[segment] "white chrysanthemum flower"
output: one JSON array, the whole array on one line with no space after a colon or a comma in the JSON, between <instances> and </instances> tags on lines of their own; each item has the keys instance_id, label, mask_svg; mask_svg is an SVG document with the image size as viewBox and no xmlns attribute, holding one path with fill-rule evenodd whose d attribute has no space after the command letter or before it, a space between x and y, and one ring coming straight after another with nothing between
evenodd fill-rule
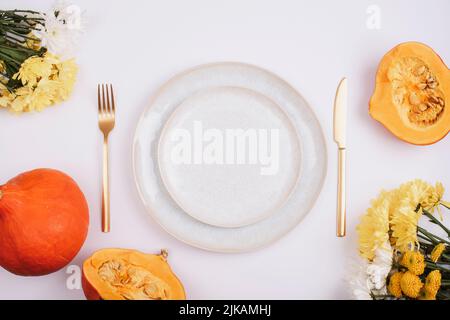
<instances>
[{"instance_id":1,"label":"white chrysanthemum flower","mask_svg":"<svg viewBox=\"0 0 450 320\"><path fill-rule=\"evenodd\" d=\"M72 30L72 32L80 34L84 32L86 24L85 13L79 6L65 0L57 0L53 6L53 11L59 20L62 20L66 24L68 29Z\"/></svg>"},{"instance_id":2,"label":"white chrysanthemum flower","mask_svg":"<svg viewBox=\"0 0 450 320\"><path fill-rule=\"evenodd\" d=\"M358 262L356 264L356 270L353 271L352 278L350 279L351 291L354 298L360 300L365 300L372 299L372 295L384 295L387 293L386 286L386 281L392 267L393 257L393 251L389 243L385 243L384 246L375 250L375 258L371 262L364 258L360 257Z\"/></svg>"},{"instance_id":3,"label":"white chrysanthemum flower","mask_svg":"<svg viewBox=\"0 0 450 320\"><path fill-rule=\"evenodd\" d=\"M367 271L370 280L375 290L385 290L386 286L386 280L392 267L393 253L391 246L387 243L383 248L379 248L375 250L375 257L373 261L367 269Z\"/></svg>"},{"instance_id":4,"label":"white chrysanthemum flower","mask_svg":"<svg viewBox=\"0 0 450 320\"><path fill-rule=\"evenodd\" d=\"M43 25L39 24L33 32L35 36L41 40L41 45L47 48L49 52L63 58L69 58L73 55L74 49L84 29L85 21L83 12L79 8L79 7L63 1L58 1L50 12L41 15L44 20Z\"/></svg>"},{"instance_id":5,"label":"white chrysanthemum flower","mask_svg":"<svg viewBox=\"0 0 450 320\"><path fill-rule=\"evenodd\" d=\"M369 261L359 256L358 259L352 263L351 267L349 268L351 273L349 280L351 294L354 299L361 300L372 300L370 285L367 273L367 269L369 265Z\"/></svg>"}]
</instances>

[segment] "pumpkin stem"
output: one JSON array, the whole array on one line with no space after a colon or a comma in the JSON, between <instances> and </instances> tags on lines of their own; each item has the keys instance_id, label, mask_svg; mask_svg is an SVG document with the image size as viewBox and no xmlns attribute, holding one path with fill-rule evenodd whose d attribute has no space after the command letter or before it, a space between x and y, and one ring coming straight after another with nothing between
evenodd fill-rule
<instances>
[{"instance_id":1,"label":"pumpkin stem","mask_svg":"<svg viewBox=\"0 0 450 320\"><path fill-rule=\"evenodd\" d=\"M166 249L161 249L160 255L162 256L164 260L167 260L168 254L168 250Z\"/></svg>"}]
</instances>

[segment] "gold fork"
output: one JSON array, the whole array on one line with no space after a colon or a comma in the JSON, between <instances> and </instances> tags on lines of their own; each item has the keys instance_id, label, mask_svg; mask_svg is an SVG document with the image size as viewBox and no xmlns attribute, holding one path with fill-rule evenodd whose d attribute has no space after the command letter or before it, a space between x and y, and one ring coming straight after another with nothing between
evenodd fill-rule
<instances>
[{"instance_id":1,"label":"gold fork","mask_svg":"<svg viewBox=\"0 0 450 320\"><path fill-rule=\"evenodd\" d=\"M109 183L108 156L108 137L115 124L115 108L113 88L111 84L98 84L98 113L99 127L104 136L103 147L103 167L102 202L102 231L106 233L110 231L110 206Z\"/></svg>"}]
</instances>

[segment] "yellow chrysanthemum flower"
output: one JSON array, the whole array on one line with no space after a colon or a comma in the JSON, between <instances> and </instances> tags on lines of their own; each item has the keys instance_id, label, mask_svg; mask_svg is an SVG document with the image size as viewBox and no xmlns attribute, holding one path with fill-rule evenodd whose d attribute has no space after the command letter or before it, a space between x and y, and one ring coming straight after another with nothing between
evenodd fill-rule
<instances>
[{"instance_id":1,"label":"yellow chrysanthemum flower","mask_svg":"<svg viewBox=\"0 0 450 320\"><path fill-rule=\"evenodd\" d=\"M404 198L400 203L392 217L391 221L392 239L394 243L395 248L401 251L407 251L412 249L416 247L418 242L417 239L417 225L420 217L422 213L421 211L416 212L416 207L410 204L408 198Z\"/></svg>"},{"instance_id":2,"label":"yellow chrysanthemum flower","mask_svg":"<svg viewBox=\"0 0 450 320\"><path fill-rule=\"evenodd\" d=\"M9 79L9 78L2 74L5 73L6 73L6 67L4 63L4 61L0 60L0 96L2 95L2 91L8 91L6 84L8 83Z\"/></svg>"},{"instance_id":3,"label":"yellow chrysanthemum flower","mask_svg":"<svg viewBox=\"0 0 450 320\"><path fill-rule=\"evenodd\" d=\"M416 247L418 243L417 236L417 225L419 220L422 215L422 208L426 208L431 211L439 202L443 193L443 186L439 183L434 187L419 179L417 179L401 185L396 192L396 203L391 213L390 218L392 233L392 241L395 248L401 251L405 251L410 250Z\"/></svg>"},{"instance_id":4,"label":"yellow chrysanthemum flower","mask_svg":"<svg viewBox=\"0 0 450 320\"><path fill-rule=\"evenodd\" d=\"M51 57L50 53L46 53L43 57L33 56L24 61L21 66L19 70L13 77L13 78L21 81L24 86L33 87L37 85L37 83L40 79L47 78L51 75L53 66Z\"/></svg>"},{"instance_id":5,"label":"yellow chrysanthemum flower","mask_svg":"<svg viewBox=\"0 0 450 320\"><path fill-rule=\"evenodd\" d=\"M77 71L77 67L74 60L60 61L58 57L47 52L43 57L30 57L23 63L18 73L14 74L14 78L20 80L24 86L17 89L14 93L13 97L4 98L0 97L0 105L8 106L15 112L41 111L46 107L65 100L68 98L72 91L75 83Z\"/></svg>"},{"instance_id":6,"label":"yellow chrysanthemum flower","mask_svg":"<svg viewBox=\"0 0 450 320\"><path fill-rule=\"evenodd\" d=\"M435 295L437 295L436 294L440 288L441 284L441 278L442 278L441 274L439 270L432 270L427 276L425 281L424 290Z\"/></svg>"},{"instance_id":7,"label":"yellow chrysanthemum flower","mask_svg":"<svg viewBox=\"0 0 450 320\"><path fill-rule=\"evenodd\" d=\"M439 208L438 205L439 205L442 198L445 190L443 185L439 182L437 182L434 188L432 186L427 194L427 197L421 201L421 204L424 209L432 213L434 212L435 208Z\"/></svg>"},{"instance_id":8,"label":"yellow chrysanthemum flower","mask_svg":"<svg viewBox=\"0 0 450 320\"><path fill-rule=\"evenodd\" d=\"M60 84L56 99L60 101L66 100L72 92L75 82L78 69L74 59L70 59L57 64L58 74L58 80Z\"/></svg>"},{"instance_id":9,"label":"yellow chrysanthemum flower","mask_svg":"<svg viewBox=\"0 0 450 320\"><path fill-rule=\"evenodd\" d=\"M420 252L416 251L408 251L403 254L403 255L400 261L400 264L405 267L412 273L416 275L420 275L423 274L425 267L424 257Z\"/></svg>"},{"instance_id":10,"label":"yellow chrysanthemum flower","mask_svg":"<svg viewBox=\"0 0 450 320\"><path fill-rule=\"evenodd\" d=\"M32 94L32 99L29 105L28 111L42 111L46 107L53 104L56 95L60 85L58 81L46 79L41 79L37 86L34 90Z\"/></svg>"},{"instance_id":11,"label":"yellow chrysanthemum flower","mask_svg":"<svg viewBox=\"0 0 450 320\"><path fill-rule=\"evenodd\" d=\"M429 200L432 196L434 189L431 185L424 181L419 179L417 179L407 183L400 187L400 189L405 191L405 195L409 198L412 204L420 204L423 206L429 204Z\"/></svg>"},{"instance_id":12,"label":"yellow chrysanthemum flower","mask_svg":"<svg viewBox=\"0 0 450 320\"><path fill-rule=\"evenodd\" d=\"M423 286L423 284L418 276L409 271L408 271L403 274L403 275L400 282L402 292L407 296L411 298L416 298L418 297Z\"/></svg>"},{"instance_id":13,"label":"yellow chrysanthemum flower","mask_svg":"<svg viewBox=\"0 0 450 320\"><path fill-rule=\"evenodd\" d=\"M14 97L6 88L2 89L2 85L0 82L0 107L6 108L10 107L10 105Z\"/></svg>"},{"instance_id":14,"label":"yellow chrysanthemum flower","mask_svg":"<svg viewBox=\"0 0 450 320\"><path fill-rule=\"evenodd\" d=\"M436 263L438 261L442 254L445 250L446 247L444 243L438 243L433 249L430 256L432 261Z\"/></svg>"},{"instance_id":15,"label":"yellow chrysanthemum flower","mask_svg":"<svg viewBox=\"0 0 450 320\"><path fill-rule=\"evenodd\" d=\"M382 191L378 197L378 198L372 201L372 206L367 210L365 215L362 216L360 224L357 226L357 230L359 237L359 249L361 256L370 260L374 258L374 253L376 249L382 247L389 242L389 207L391 200L391 193Z\"/></svg>"},{"instance_id":16,"label":"yellow chrysanthemum flower","mask_svg":"<svg viewBox=\"0 0 450 320\"><path fill-rule=\"evenodd\" d=\"M388 192L385 191L381 192L377 199L373 200L371 208L368 209L357 228L359 236L359 246L361 255L370 260L374 258L374 250L384 244L387 236L394 248L403 252L409 250L416 248L418 244L417 235L417 226L419 219L422 215L422 204L428 208L432 208L439 202L443 192L443 188L441 184L437 184L435 188L421 180L413 180L402 185L398 188ZM391 236L389 239L389 231L391 231Z\"/></svg>"},{"instance_id":17,"label":"yellow chrysanthemum flower","mask_svg":"<svg viewBox=\"0 0 450 320\"><path fill-rule=\"evenodd\" d=\"M390 294L397 298L400 298L402 295L401 286L400 282L403 275L404 274L400 272L396 272L389 278L388 290Z\"/></svg>"},{"instance_id":18,"label":"yellow chrysanthemum flower","mask_svg":"<svg viewBox=\"0 0 450 320\"><path fill-rule=\"evenodd\" d=\"M446 204L445 203L442 199L445 189L441 182L437 182L435 186L430 189L432 190L428 193L428 197L421 202L421 206L427 211L433 214L436 209L439 214L442 221L442 219L443 219L441 210L439 205L442 204Z\"/></svg>"},{"instance_id":19,"label":"yellow chrysanthemum flower","mask_svg":"<svg viewBox=\"0 0 450 320\"><path fill-rule=\"evenodd\" d=\"M11 101L10 106L12 111L15 112L21 112L28 111L29 105L32 99L32 94L33 90L29 87L21 87L14 91L14 99Z\"/></svg>"}]
</instances>

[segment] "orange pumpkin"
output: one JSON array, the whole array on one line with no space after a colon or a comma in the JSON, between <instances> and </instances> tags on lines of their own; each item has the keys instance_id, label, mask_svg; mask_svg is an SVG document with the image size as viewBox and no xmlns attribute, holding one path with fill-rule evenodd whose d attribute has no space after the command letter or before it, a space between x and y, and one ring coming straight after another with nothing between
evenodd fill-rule
<instances>
[{"instance_id":1,"label":"orange pumpkin","mask_svg":"<svg viewBox=\"0 0 450 320\"><path fill-rule=\"evenodd\" d=\"M167 261L167 251L162 250L160 254L146 254L136 250L126 249L114 249L103 249L96 252L83 263L83 269L82 284L85 295L88 300L183 300L187 298L182 284L172 271Z\"/></svg>"},{"instance_id":2,"label":"orange pumpkin","mask_svg":"<svg viewBox=\"0 0 450 320\"><path fill-rule=\"evenodd\" d=\"M89 220L88 205L82 192L74 180L67 175L59 171L51 169L37 169L19 175L0 187L0 266L17 275L30 276L35 276L48 274L58 270L66 265L76 256L84 242L87 235Z\"/></svg>"}]
</instances>

